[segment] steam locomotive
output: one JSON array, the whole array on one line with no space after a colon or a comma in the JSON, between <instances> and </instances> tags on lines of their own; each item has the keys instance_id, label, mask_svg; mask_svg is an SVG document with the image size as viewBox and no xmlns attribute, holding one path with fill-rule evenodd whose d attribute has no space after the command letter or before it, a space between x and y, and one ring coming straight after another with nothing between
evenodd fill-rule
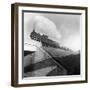
<instances>
[{"instance_id":1,"label":"steam locomotive","mask_svg":"<svg viewBox=\"0 0 90 90\"><path fill-rule=\"evenodd\" d=\"M35 40L42 43L42 46L50 47L59 48L60 48L60 47L58 43L54 41L49 39L48 36L43 34L42 36L40 33L35 32L35 30L33 30L30 35L31 39Z\"/></svg>"}]
</instances>

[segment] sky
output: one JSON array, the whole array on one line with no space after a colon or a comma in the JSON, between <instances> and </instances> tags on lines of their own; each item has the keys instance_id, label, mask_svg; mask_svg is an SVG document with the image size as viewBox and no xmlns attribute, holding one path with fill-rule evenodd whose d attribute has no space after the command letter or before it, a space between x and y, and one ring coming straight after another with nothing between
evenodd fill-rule
<instances>
[{"instance_id":1,"label":"sky","mask_svg":"<svg viewBox=\"0 0 90 90\"><path fill-rule=\"evenodd\" d=\"M50 14L44 13L29 13L31 12L27 13L25 11L24 16L24 43L26 43L39 44L30 39L30 37L29 37L31 32L32 32L34 28L36 32L43 34L48 35L49 38L53 40L58 42L60 46L64 46L69 48L75 51L80 50L80 42L81 44L80 35L80 15L64 14L54 14L48 13Z\"/></svg>"}]
</instances>

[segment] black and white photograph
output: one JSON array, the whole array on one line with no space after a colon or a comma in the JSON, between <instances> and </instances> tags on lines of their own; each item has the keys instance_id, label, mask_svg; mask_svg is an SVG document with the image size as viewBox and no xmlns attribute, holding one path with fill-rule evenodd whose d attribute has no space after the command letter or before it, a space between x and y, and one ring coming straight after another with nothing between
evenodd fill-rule
<instances>
[{"instance_id":1,"label":"black and white photograph","mask_svg":"<svg viewBox=\"0 0 90 90\"><path fill-rule=\"evenodd\" d=\"M38 13L27 11L29 12L24 12L24 33L24 62L24 72L23 77L31 77L48 76L54 76L71 75L80 75L80 59L81 45L80 28L80 19L81 15L79 14L73 14L67 13L69 14L59 13L56 14L52 13Z\"/></svg>"},{"instance_id":2,"label":"black and white photograph","mask_svg":"<svg viewBox=\"0 0 90 90\"><path fill-rule=\"evenodd\" d=\"M12 85L15 86L25 86L34 85L32 86L39 85L50 85L59 84L78 83L82 83L87 82L87 7L66 6L49 5L35 4L27 4L17 3L13 5L12 6L12 61L11 65L12 69Z\"/></svg>"}]
</instances>

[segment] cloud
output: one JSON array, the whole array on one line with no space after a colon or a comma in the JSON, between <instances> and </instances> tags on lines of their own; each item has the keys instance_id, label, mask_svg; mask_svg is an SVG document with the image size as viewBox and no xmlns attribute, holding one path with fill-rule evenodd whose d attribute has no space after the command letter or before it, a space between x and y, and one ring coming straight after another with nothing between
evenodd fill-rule
<instances>
[{"instance_id":1,"label":"cloud","mask_svg":"<svg viewBox=\"0 0 90 90\"><path fill-rule=\"evenodd\" d=\"M81 39L79 34L74 34L70 36L65 40L64 41L62 44L62 45L71 49L75 51L80 50L81 50L81 44L80 43Z\"/></svg>"},{"instance_id":2,"label":"cloud","mask_svg":"<svg viewBox=\"0 0 90 90\"><path fill-rule=\"evenodd\" d=\"M55 40L56 41L60 41L61 37L60 31L59 33L54 22L47 18L43 16L39 15L37 15L36 17L35 15L34 22L34 26L36 31L43 34L48 35L49 38Z\"/></svg>"}]
</instances>

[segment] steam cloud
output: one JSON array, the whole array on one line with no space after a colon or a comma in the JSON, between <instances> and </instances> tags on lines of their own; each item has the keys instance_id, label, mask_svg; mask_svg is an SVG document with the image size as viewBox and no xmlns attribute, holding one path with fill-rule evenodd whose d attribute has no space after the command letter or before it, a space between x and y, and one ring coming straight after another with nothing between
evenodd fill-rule
<instances>
[{"instance_id":1,"label":"steam cloud","mask_svg":"<svg viewBox=\"0 0 90 90\"><path fill-rule=\"evenodd\" d=\"M53 22L47 18L43 16L35 16L34 20L35 24L34 23L35 29L36 31L46 35L48 35L48 37L56 41L60 41L61 35L59 31L58 33L58 31L55 24L53 23L55 22Z\"/></svg>"}]
</instances>

